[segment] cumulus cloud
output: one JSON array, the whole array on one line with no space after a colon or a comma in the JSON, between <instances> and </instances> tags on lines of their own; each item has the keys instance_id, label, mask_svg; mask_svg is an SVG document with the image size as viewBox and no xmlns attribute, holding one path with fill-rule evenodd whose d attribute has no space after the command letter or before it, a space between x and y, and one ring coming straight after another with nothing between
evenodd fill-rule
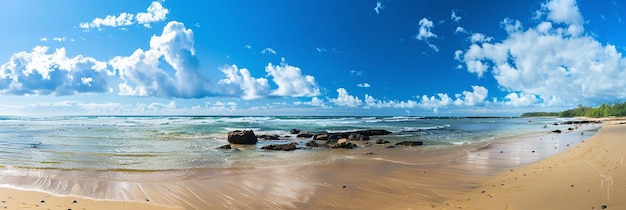
<instances>
[{"instance_id":1,"label":"cumulus cloud","mask_svg":"<svg viewBox=\"0 0 626 210\"><path fill-rule=\"evenodd\" d=\"M331 102L336 105L342 107L357 107L362 105L363 101L357 97L355 96L350 95L346 89L342 88L339 88L336 90L338 94L337 98L330 99L330 103Z\"/></svg>"},{"instance_id":2,"label":"cumulus cloud","mask_svg":"<svg viewBox=\"0 0 626 210\"><path fill-rule=\"evenodd\" d=\"M626 86L626 59L619 53L614 45L601 43L592 36L582 33L584 20L579 12L576 2L571 0L554 0L542 4L541 10L537 11L539 18L543 18L538 25L525 29L518 20L504 19L501 24L508 35L503 41L494 43L488 42L473 43L455 57L463 63L469 72L477 74L479 78L490 71L500 86L506 90L520 94L507 96L511 103L524 104L519 100L548 103L564 102L569 104L603 102L609 100L621 99L626 98L626 92L623 91ZM539 97L537 101L531 100L534 96Z\"/></svg>"},{"instance_id":3,"label":"cumulus cloud","mask_svg":"<svg viewBox=\"0 0 626 210\"><path fill-rule=\"evenodd\" d=\"M225 66L219 69L225 74L226 78L222 79L217 83L221 85L223 93L231 95L237 95L242 94L242 98L246 100L256 99L268 96L270 87L267 79L263 78L255 78L251 76L249 71L245 68L240 69L235 65L231 65L229 66Z\"/></svg>"},{"instance_id":4,"label":"cumulus cloud","mask_svg":"<svg viewBox=\"0 0 626 210\"><path fill-rule=\"evenodd\" d=\"M297 105L307 105L319 107L324 108L330 108L330 106L326 104L323 100L317 97L313 97L312 96L311 101L297 101L292 104Z\"/></svg>"},{"instance_id":5,"label":"cumulus cloud","mask_svg":"<svg viewBox=\"0 0 626 210\"><path fill-rule=\"evenodd\" d=\"M265 70L268 75L272 77L272 81L279 87L270 94L277 96L302 97L309 97L316 96L320 95L320 90L316 82L314 77L310 75L303 75L301 69L298 67L289 65L285 62L283 57L281 65L273 65L270 63L266 66Z\"/></svg>"},{"instance_id":6,"label":"cumulus cloud","mask_svg":"<svg viewBox=\"0 0 626 210\"><path fill-rule=\"evenodd\" d=\"M285 63L284 57L280 65L274 65L270 63L264 68L268 78L257 78L253 77L248 69L244 68L240 69L235 65L221 67L220 69L226 77L218 82L218 87L220 92L227 95L242 95L241 97L246 100L262 98L271 96L290 97L311 97L320 95L320 91L314 77L309 75L303 75L300 68ZM269 82L269 78L278 88L271 90Z\"/></svg>"},{"instance_id":7,"label":"cumulus cloud","mask_svg":"<svg viewBox=\"0 0 626 210\"><path fill-rule=\"evenodd\" d=\"M476 86L472 86L472 91L464 91L459 94L455 94L455 98L454 100L445 93L438 93L437 97L424 95L421 98L420 106L426 108L438 109L444 107L451 105L472 107L484 104L486 99L488 95L488 91L485 87L474 85Z\"/></svg>"},{"instance_id":8,"label":"cumulus cloud","mask_svg":"<svg viewBox=\"0 0 626 210\"><path fill-rule=\"evenodd\" d=\"M437 52L439 51L439 48L435 45L429 42L428 38L435 38L438 36L431 31L434 26L434 23L426 18L422 18L419 22L419 27L418 34L414 37L417 39L421 41L423 41L432 49Z\"/></svg>"},{"instance_id":9,"label":"cumulus cloud","mask_svg":"<svg viewBox=\"0 0 626 210\"><path fill-rule=\"evenodd\" d=\"M169 10L162 6L161 2L155 1L147 8L147 12L141 12L134 14L123 12L117 16L113 15L108 15L103 18L96 18L89 22L81 22L78 26L86 30L96 28L100 31L104 27L117 27L128 26L136 24L141 24L145 27L151 28L150 23L159 22L165 20Z\"/></svg>"},{"instance_id":10,"label":"cumulus cloud","mask_svg":"<svg viewBox=\"0 0 626 210\"><path fill-rule=\"evenodd\" d=\"M198 72L199 62L195 55L193 33L190 29L186 29L184 24L175 21L171 21L164 28L161 36L153 35L150 41L150 49L146 50L138 49L130 56L117 56L108 62L113 68L119 72L119 76L123 81L119 86L119 95L125 95L167 97L190 98L198 98L210 95L208 88L209 81ZM159 67L161 58L175 70L174 77L170 76L167 72Z\"/></svg>"},{"instance_id":11,"label":"cumulus cloud","mask_svg":"<svg viewBox=\"0 0 626 210\"><path fill-rule=\"evenodd\" d=\"M516 107L533 105L539 102L539 101L536 95L523 93L509 93L505 98L508 100L505 102L503 102L507 105L515 106Z\"/></svg>"},{"instance_id":12,"label":"cumulus cloud","mask_svg":"<svg viewBox=\"0 0 626 210\"><path fill-rule=\"evenodd\" d=\"M0 65L0 93L19 95L55 95L59 96L83 93L94 93L105 92L107 89L107 78L113 74L107 68L106 62L100 61L93 58L80 55L73 57L68 57L64 48L57 49L52 53L48 53L49 48L45 46L37 46L30 52L20 52L12 55L8 62Z\"/></svg>"},{"instance_id":13,"label":"cumulus cloud","mask_svg":"<svg viewBox=\"0 0 626 210\"><path fill-rule=\"evenodd\" d=\"M378 1L377 0L376 5L374 8L374 12L375 10L376 14L380 14L380 10L384 9L384 5L383 7L382 2Z\"/></svg>"}]
</instances>

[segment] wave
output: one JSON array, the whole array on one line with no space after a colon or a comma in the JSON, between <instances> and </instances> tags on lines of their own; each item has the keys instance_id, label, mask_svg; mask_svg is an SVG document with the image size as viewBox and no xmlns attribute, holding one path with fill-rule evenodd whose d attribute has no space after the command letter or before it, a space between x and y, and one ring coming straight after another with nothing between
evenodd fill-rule
<instances>
[{"instance_id":1,"label":"wave","mask_svg":"<svg viewBox=\"0 0 626 210\"><path fill-rule=\"evenodd\" d=\"M452 125L447 124L443 124L445 125L438 126L434 126L416 127L405 127L400 131L403 132L418 132L430 130L435 130L444 129L449 127Z\"/></svg>"}]
</instances>

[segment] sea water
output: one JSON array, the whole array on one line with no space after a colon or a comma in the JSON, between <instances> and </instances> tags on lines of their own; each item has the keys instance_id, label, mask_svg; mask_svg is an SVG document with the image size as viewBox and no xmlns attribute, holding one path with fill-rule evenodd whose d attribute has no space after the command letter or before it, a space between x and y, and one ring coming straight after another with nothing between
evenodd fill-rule
<instances>
[{"instance_id":1,"label":"sea water","mask_svg":"<svg viewBox=\"0 0 626 210\"><path fill-rule=\"evenodd\" d=\"M40 169L139 172L250 167L268 167L287 164L309 164L349 157L362 152L357 148L350 152L335 149L317 148L307 148L303 145L311 138L298 138L288 132L292 129L299 129L308 133L342 132L366 129L384 129L393 133L385 136L375 136L371 139L381 138L393 142L406 141L423 141L425 146L398 148L404 152L420 154L425 150L436 148L444 151L458 147L477 149L492 142L517 136L546 132L550 129L566 129L566 125L552 126L553 123L568 120L555 118L493 118L437 117L281 117L274 116L260 117L226 116L67 116L63 117L0 117L0 167L7 169ZM227 133L234 130L253 130L257 135L266 134L275 134L280 136L280 140L260 140L258 144L250 146L239 146L237 150L224 150L216 148L227 143ZM299 150L288 152L266 151L259 148L265 145L285 143L294 142L299 143ZM374 144L379 149L387 149Z\"/></svg>"}]
</instances>

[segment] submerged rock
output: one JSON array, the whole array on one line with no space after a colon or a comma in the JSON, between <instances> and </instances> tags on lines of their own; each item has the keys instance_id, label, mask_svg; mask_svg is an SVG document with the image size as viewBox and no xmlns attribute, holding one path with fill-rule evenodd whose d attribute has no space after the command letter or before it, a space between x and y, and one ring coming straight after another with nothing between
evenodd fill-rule
<instances>
[{"instance_id":1,"label":"submerged rock","mask_svg":"<svg viewBox=\"0 0 626 210\"><path fill-rule=\"evenodd\" d=\"M228 133L228 141L229 143L238 144L246 144L250 145L252 144L256 144L258 140L257 137L252 130L246 130L240 131L242 130L236 130Z\"/></svg>"},{"instance_id":2,"label":"submerged rock","mask_svg":"<svg viewBox=\"0 0 626 210\"><path fill-rule=\"evenodd\" d=\"M215 148L218 149L223 149L227 150L228 149L232 149L231 145L229 144L225 145Z\"/></svg>"},{"instance_id":3,"label":"submerged rock","mask_svg":"<svg viewBox=\"0 0 626 210\"><path fill-rule=\"evenodd\" d=\"M405 141L397 143L394 145L401 146L419 146L423 145L423 142L421 141Z\"/></svg>"},{"instance_id":4,"label":"submerged rock","mask_svg":"<svg viewBox=\"0 0 626 210\"><path fill-rule=\"evenodd\" d=\"M556 133L560 133L563 131L559 130L554 130L551 132Z\"/></svg>"}]
</instances>

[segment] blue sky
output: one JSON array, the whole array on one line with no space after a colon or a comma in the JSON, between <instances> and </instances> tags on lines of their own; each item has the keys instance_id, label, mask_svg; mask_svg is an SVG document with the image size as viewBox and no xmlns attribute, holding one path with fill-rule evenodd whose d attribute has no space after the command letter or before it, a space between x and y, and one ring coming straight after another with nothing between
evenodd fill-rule
<instances>
[{"instance_id":1,"label":"blue sky","mask_svg":"<svg viewBox=\"0 0 626 210\"><path fill-rule=\"evenodd\" d=\"M206 1L201 4L191 1L58 1L28 0L0 2L0 23L5 28L0 35L0 115L136 115L157 114L238 115L417 115L421 116L514 115L529 111L553 111L571 108L581 104L592 106L626 100L626 46L625 3L613 0L483 1L445 0L441 1Z\"/></svg>"}]
</instances>

